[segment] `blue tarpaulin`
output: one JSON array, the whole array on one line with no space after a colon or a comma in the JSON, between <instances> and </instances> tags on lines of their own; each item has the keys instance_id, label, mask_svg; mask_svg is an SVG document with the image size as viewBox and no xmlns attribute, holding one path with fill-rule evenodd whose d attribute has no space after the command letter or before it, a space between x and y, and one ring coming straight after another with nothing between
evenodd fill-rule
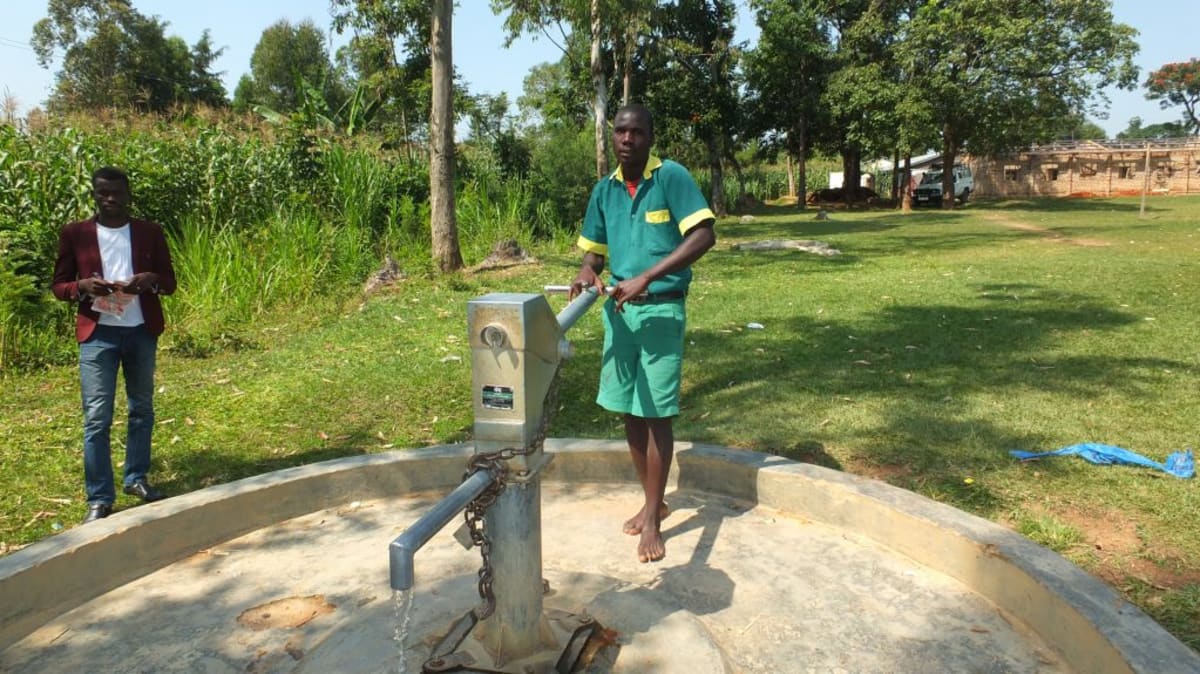
<instances>
[{"instance_id":1,"label":"blue tarpaulin","mask_svg":"<svg viewBox=\"0 0 1200 674\"><path fill-rule=\"evenodd\" d=\"M1077 455L1094 464L1120 464L1141 466L1158 469L1180 478L1191 478L1195 475L1193 454L1190 449L1171 453L1164 464L1156 462L1129 450L1114 446L1097 443L1081 443L1050 452L1037 453L1018 450L1010 450L1011 455L1024 461L1048 456Z\"/></svg>"}]
</instances>

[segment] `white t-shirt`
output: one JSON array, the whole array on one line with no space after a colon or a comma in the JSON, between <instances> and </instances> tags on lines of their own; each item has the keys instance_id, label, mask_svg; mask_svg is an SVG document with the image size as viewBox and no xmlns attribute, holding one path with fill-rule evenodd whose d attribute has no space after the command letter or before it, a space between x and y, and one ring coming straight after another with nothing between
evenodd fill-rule
<instances>
[{"instance_id":1,"label":"white t-shirt","mask_svg":"<svg viewBox=\"0 0 1200 674\"><path fill-rule=\"evenodd\" d=\"M128 222L120 228L111 228L97 223L96 227L104 280L116 282L128 282L134 274L133 267L131 239L131 228ZM138 296L132 296L132 301L125 306L123 313L119 316L108 313L100 313L99 323L105 325L131 327L143 324L144 320Z\"/></svg>"}]
</instances>

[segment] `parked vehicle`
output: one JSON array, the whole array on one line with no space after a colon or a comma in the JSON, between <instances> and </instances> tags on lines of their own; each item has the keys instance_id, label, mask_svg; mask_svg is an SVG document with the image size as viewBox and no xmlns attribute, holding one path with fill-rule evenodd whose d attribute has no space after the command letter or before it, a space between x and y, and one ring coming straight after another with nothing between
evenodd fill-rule
<instances>
[{"instance_id":1,"label":"parked vehicle","mask_svg":"<svg viewBox=\"0 0 1200 674\"><path fill-rule=\"evenodd\" d=\"M914 191L913 205L940 205L942 201L943 180L943 170L941 166L935 165L924 174ZM957 164L954 168L954 184L953 191L958 203L965 203L974 187L973 176L969 167L965 165Z\"/></svg>"}]
</instances>

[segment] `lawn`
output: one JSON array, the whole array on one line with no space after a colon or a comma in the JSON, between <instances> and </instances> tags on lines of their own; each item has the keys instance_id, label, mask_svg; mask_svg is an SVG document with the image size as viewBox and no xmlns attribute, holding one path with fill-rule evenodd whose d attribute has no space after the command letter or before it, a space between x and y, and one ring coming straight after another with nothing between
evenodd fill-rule
<instances>
[{"instance_id":1,"label":"lawn","mask_svg":"<svg viewBox=\"0 0 1200 674\"><path fill-rule=\"evenodd\" d=\"M1094 466L1071 456L1021 464L1007 450L1047 451L1087 440L1117 445L1161 461L1172 451L1196 444L1200 402L1200 281L1200 197L1158 197L1140 219L1137 199L978 202L956 212L833 211L828 221L786 206L720 222L718 246L698 264L689 304L688 354L677 438L768 452L884 480L996 521L1051 547L1120 590L1193 648L1200 647L1200 483L1146 469ZM353 289L340 300L264 317L251 326L230 326L230 348L207 358L190 357L165 337L159 365L154 479L174 494L298 463L469 439L471 420L465 302L491 291L529 292L572 279L579 260L575 250L533 250L540 263L498 272L407 279L392 290L365 300ZM78 386L74 367L5 376L0 397L0 553L74 526L84 513L79 438ZM602 330L595 310L570 333L578 354L567 365L551 436L620 438L621 421L593 405ZM830 258L792 250L735 251L732 244L767 239L817 239L842 252ZM122 495L118 509L134 505Z\"/></svg>"}]
</instances>

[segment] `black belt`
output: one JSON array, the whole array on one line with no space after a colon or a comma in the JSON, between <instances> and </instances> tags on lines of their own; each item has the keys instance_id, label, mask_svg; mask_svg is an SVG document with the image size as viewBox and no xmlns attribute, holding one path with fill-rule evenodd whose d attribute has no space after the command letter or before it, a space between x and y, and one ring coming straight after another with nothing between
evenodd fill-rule
<instances>
[{"instance_id":1,"label":"black belt","mask_svg":"<svg viewBox=\"0 0 1200 674\"><path fill-rule=\"evenodd\" d=\"M659 293L645 293L625 300L625 302L631 304L650 304L683 299L687 296L685 291L667 291Z\"/></svg>"}]
</instances>

